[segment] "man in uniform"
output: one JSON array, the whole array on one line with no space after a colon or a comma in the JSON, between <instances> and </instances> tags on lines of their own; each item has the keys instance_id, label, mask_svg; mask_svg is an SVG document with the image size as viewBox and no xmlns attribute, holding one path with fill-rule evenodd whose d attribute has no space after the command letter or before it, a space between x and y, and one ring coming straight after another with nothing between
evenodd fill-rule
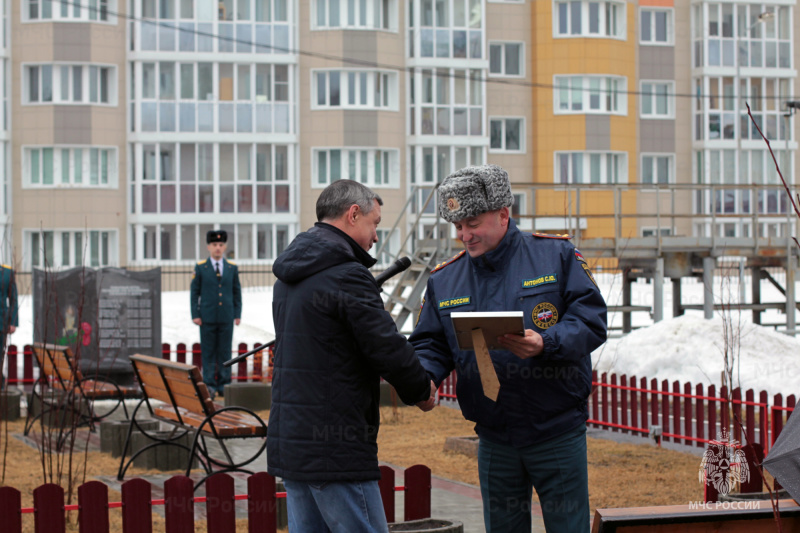
<instances>
[{"instance_id":1,"label":"man in uniform","mask_svg":"<svg viewBox=\"0 0 800 533\"><path fill-rule=\"evenodd\" d=\"M532 488L537 491L547 532L588 532L590 523L585 428L588 417L587 399L591 391L591 352L606 340L606 305L582 255L564 236L522 234L508 214L513 201L508 174L495 164L462 169L447 177L439 187L439 213L456 227L457 236L467 249L432 271L417 325L410 339L422 363L437 386L455 369L457 373L457 397L464 417L474 422L479 439L479 475L487 533L530 533ZM524 313L524 335L505 335L497 341L504 349L489 353L500 386L495 401L485 394L474 350L459 350L450 314L454 312L520 311Z\"/></svg>"},{"instance_id":2,"label":"man in uniform","mask_svg":"<svg viewBox=\"0 0 800 533\"><path fill-rule=\"evenodd\" d=\"M233 324L239 325L241 320L242 303L241 290L237 266L224 258L227 243L227 232L220 230L212 230L207 233L207 247L211 258L197 262L192 280L190 294L192 320L200 327L203 379L213 398L215 394L223 395L225 385L231 382L231 368L222 365L231 358L232 348Z\"/></svg>"},{"instance_id":3,"label":"man in uniform","mask_svg":"<svg viewBox=\"0 0 800 533\"><path fill-rule=\"evenodd\" d=\"M7 335L14 333L18 324L18 306L17 289L15 281L15 274L11 266L3 264L0 270L0 322L1 326L0 334L2 337L2 346L0 346L0 390L5 389L5 378L2 373L5 366L5 359L7 343Z\"/></svg>"}]
</instances>

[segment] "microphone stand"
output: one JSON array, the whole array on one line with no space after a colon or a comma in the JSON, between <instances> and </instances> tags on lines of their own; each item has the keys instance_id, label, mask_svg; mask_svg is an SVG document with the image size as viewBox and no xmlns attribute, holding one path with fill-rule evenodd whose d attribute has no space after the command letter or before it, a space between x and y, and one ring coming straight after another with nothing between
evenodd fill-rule
<instances>
[{"instance_id":1,"label":"microphone stand","mask_svg":"<svg viewBox=\"0 0 800 533\"><path fill-rule=\"evenodd\" d=\"M277 341L273 340L256 347L252 350L223 363L223 366L229 367L239 362L256 353L272 346Z\"/></svg>"}]
</instances>

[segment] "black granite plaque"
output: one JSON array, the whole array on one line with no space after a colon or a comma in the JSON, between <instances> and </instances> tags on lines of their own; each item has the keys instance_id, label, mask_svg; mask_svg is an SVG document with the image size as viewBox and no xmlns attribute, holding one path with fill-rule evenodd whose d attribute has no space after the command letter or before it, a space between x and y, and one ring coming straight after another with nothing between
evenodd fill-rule
<instances>
[{"instance_id":1,"label":"black granite plaque","mask_svg":"<svg viewBox=\"0 0 800 533\"><path fill-rule=\"evenodd\" d=\"M160 268L144 271L132 271L111 267L101 269L77 268L55 272L34 270L34 341L70 346L78 358L82 372L88 376L98 376L125 384L132 382L132 369L127 356L137 353L161 356L161 279Z\"/></svg>"}]
</instances>

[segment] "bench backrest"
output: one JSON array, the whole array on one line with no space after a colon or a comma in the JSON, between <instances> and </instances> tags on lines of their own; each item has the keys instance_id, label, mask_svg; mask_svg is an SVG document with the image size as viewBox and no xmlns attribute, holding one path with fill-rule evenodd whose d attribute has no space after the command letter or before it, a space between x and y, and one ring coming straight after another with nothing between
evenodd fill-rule
<instances>
[{"instance_id":1,"label":"bench backrest","mask_svg":"<svg viewBox=\"0 0 800 533\"><path fill-rule=\"evenodd\" d=\"M76 364L70 348L66 346L42 343L34 343L33 350L38 362L40 368L45 376L50 377L51 384L65 390L69 390L79 385L82 379L82 375Z\"/></svg>"},{"instance_id":2,"label":"bench backrest","mask_svg":"<svg viewBox=\"0 0 800 533\"><path fill-rule=\"evenodd\" d=\"M144 355L137 354L129 356L146 398L160 400L172 406L180 418L179 407L191 412L208 416L215 412L215 408L198 368L190 364L179 363Z\"/></svg>"}]
</instances>

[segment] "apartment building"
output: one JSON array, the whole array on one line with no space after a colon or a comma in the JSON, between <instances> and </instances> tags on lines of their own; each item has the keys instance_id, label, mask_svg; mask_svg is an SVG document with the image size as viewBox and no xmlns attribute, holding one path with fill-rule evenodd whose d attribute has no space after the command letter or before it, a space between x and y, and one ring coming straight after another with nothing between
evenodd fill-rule
<instances>
[{"instance_id":1,"label":"apartment building","mask_svg":"<svg viewBox=\"0 0 800 533\"><path fill-rule=\"evenodd\" d=\"M795 2L652 0L79 0L24 0L4 3L2 131L0 209L5 258L24 270L46 266L184 265L204 255L207 229L228 230L230 256L243 264L269 262L315 220L314 205L320 190L338 178L356 179L375 189L384 198L382 238L395 250L406 231L419 240L436 231L433 203L424 204L433 186L451 172L469 164L497 163L508 170L515 185L515 215L524 229L606 236L618 231L612 218L591 219L592 212L651 213L679 202L688 214L704 216L669 221L631 217L622 220L625 235L667 234L782 235L788 228L777 221L754 224L745 214L787 210L780 193L742 191L739 185L777 183L764 145L751 130L742 101L749 101L791 179L796 147L793 118L784 116L794 93ZM729 184L732 188L654 192L635 187L591 191L576 209L573 187L583 185ZM401 232L390 235L389 228L402 215Z\"/></svg>"}]
</instances>

